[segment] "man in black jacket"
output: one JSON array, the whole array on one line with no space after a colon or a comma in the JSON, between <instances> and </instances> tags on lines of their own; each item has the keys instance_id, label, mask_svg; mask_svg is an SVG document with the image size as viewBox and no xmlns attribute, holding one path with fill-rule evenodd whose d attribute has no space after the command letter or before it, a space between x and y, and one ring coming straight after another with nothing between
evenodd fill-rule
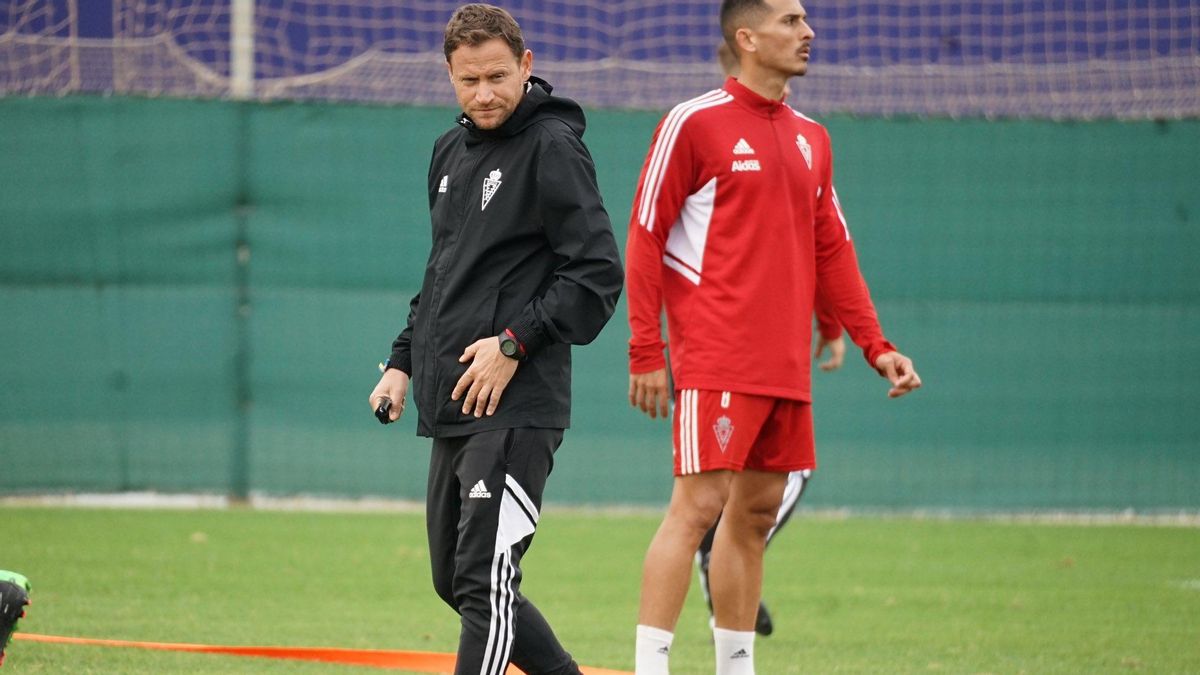
<instances>
[{"instance_id":1,"label":"man in black jacket","mask_svg":"<svg viewBox=\"0 0 1200 675\"><path fill-rule=\"evenodd\" d=\"M383 376L369 398L373 410L386 400L393 404L381 421L399 419L411 376L418 408L418 434L433 437L427 498L427 521L434 585L440 596L462 616L456 673L501 674L510 662L532 675L580 672L535 606L519 593L521 557L531 542L539 516L543 488L570 417L570 345L591 342L612 314L624 279L616 242L598 190L592 159L581 139L585 127L582 110L572 100L551 96L551 85L531 76L532 57L513 18L501 8L476 4L460 7L446 26L444 49L450 77L463 112L456 127L437 139L427 179L434 240L420 293L411 301L407 325L394 342Z\"/></svg>"}]
</instances>

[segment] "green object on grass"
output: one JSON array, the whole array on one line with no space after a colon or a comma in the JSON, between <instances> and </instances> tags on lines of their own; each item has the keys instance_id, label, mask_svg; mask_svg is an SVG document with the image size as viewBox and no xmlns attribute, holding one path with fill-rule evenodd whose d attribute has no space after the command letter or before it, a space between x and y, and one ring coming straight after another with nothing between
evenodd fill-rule
<instances>
[{"instance_id":1,"label":"green object on grass","mask_svg":"<svg viewBox=\"0 0 1200 675\"><path fill-rule=\"evenodd\" d=\"M11 637L16 628L18 621L25 616L25 608L29 603L28 595L31 589L31 585L26 577L18 573L0 569L0 666L4 662L8 645Z\"/></svg>"},{"instance_id":2,"label":"green object on grass","mask_svg":"<svg viewBox=\"0 0 1200 675\"><path fill-rule=\"evenodd\" d=\"M0 582L10 582L25 589L26 593L31 592L32 588L31 584L25 576L18 573L6 570L0 570Z\"/></svg>"}]
</instances>

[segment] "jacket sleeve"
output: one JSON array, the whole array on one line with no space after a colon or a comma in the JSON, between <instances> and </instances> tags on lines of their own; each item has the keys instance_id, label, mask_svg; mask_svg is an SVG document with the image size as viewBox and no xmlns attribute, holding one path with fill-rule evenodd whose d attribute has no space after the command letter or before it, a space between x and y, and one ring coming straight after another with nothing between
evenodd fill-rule
<instances>
[{"instance_id":1,"label":"jacket sleeve","mask_svg":"<svg viewBox=\"0 0 1200 675\"><path fill-rule=\"evenodd\" d=\"M630 372L634 374L652 372L666 367L661 321L663 302L663 257L670 230L678 218L686 198L694 191L696 170L693 151L687 137L687 128L665 130L667 117L661 121L654 135L640 175L630 220L627 245L627 299L631 336L629 344Z\"/></svg>"},{"instance_id":2,"label":"jacket sleeve","mask_svg":"<svg viewBox=\"0 0 1200 675\"><path fill-rule=\"evenodd\" d=\"M818 287L815 298L814 307L814 313L819 334L826 340L835 340L842 336L843 331L830 301L826 296L822 289Z\"/></svg>"},{"instance_id":3,"label":"jacket sleeve","mask_svg":"<svg viewBox=\"0 0 1200 675\"><path fill-rule=\"evenodd\" d=\"M400 370L411 377L413 373L411 347L413 329L419 306L421 293L418 291L410 301L410 308L405 329L395 338L392 344L388 367Z\"/></svg>"},{"instance_id":4,"label":"jacket sleeve","mask_svg":"<svg viewBox=\"0 0 1200 675\"><path fill-rule=\"evenodd\" d=\"M817 205L815 224L817 284L820 293L824 295L837 318L846 329L854 343L861 348L866 359L873 369L877 356L890 351L895 351L895 347L884 338L868 288L859 268L853 242L833 184L833 162L831 145L826 131L825 138L825 160L826 174L823 178Z\"/></svg>"},{"instance_id":5,"label":"jacket sleeve","mask_svg":"<svg viewBox=\"0 0 1200 675\"><path fill-rule=\"evenodd\" d=\"M591 155L575 135L560 134L551 137L537 158L536 175L543 229L551 248L562 259L545 293L529 302L519 315L506 324L530 356L551 343L586 344L596 337L613 313L622 287L622 271L619 252L608 215L602 203Z\"/></svg>"}]
</instances>

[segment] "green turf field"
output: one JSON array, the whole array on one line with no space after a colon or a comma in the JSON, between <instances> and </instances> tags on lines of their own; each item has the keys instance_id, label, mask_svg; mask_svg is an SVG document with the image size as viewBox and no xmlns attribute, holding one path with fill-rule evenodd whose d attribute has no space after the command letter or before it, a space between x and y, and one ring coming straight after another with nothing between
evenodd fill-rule
<instances>
[{"instance_id":1,"label":"green turf field","mask_svg":"<svg viewBox=\"0 0 1200 675\"><path fill-rule=\"evenodd\" d=\"M1200 530L1185 527L1052 525L857 517L844 520L806 517L801 511L769 551L766 594L776 617L777 633L757 643L758 673L1200 673ZM25 573L34 584L34 605L20 629L32 633L152 641L453 651L457 635L456 616L439 602L430 587L420 514L337 514L296 512L83 510L5 507L0 567ZM580 663L630 670L641 557L658 521L656 516L585 514L549 508L526 562L526 593L538 603ZM14 642L5 673L367 673L375 670L318 664ZM680 674L713 672L706 619L699 593L694 588L677 632L672 669Z\"/></svg>"}]
</instances>

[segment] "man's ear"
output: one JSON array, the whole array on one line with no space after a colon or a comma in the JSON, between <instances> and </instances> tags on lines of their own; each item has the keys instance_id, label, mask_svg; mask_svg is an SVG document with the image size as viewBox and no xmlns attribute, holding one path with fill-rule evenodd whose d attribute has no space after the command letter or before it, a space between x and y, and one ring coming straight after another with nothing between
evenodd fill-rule
<instances>
[{"instance_id":1,"label":"man's ear","mask_svg":"<svg viewBox=\"0 0 1200 675\"><path fill-rule=\"evenodd\" d=\"M532 50L526 49L520 60L520 67L521 79L523 82L528 80L532 73L533 57Z\"/></svg>"},{"instance_id":2,"label":"man's ear","mask_svg":"<svg viewBox=\"0 0 1200 675\"><path fill-rule=\"evenodd\" d=\"M747 28L739 28L735 34L735 39L740 50L746 52L756 52L756 47L754 43L753 31Z\"/></svg>"}]
</instances>

